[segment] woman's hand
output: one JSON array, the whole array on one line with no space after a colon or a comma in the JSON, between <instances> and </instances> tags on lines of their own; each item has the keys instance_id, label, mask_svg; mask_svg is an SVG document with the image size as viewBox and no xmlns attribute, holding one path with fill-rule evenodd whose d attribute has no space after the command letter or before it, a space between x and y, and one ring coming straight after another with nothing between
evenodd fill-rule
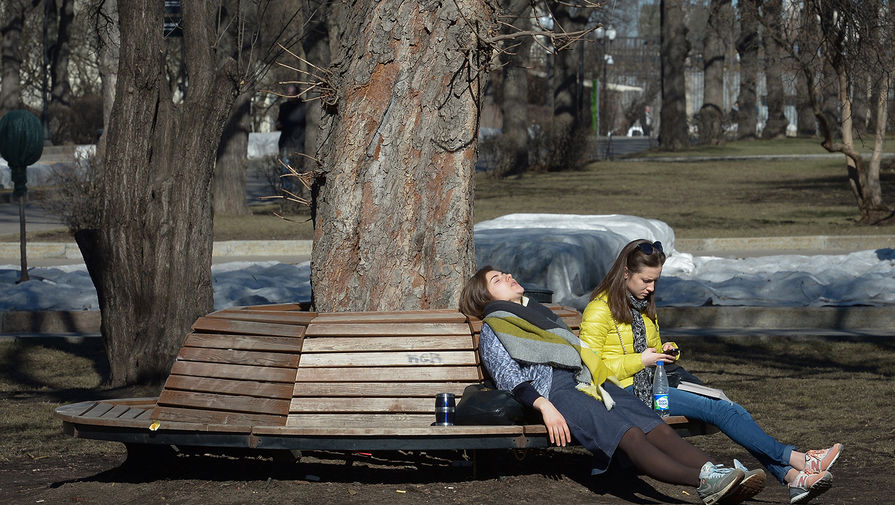
<instances>
[{"instance_id":1,"label":"woman's hand","mask_svg":"<svg viewBox=\"0 0 895 505\"><path fill-rule=\"evenodd\" d=\"M677 358L671 355L657 352L655 348L650 347L644 350L641 354L641 360L644 367L656 366L657 361L661 360L666 363L673 363Z\"/></svg>"},{"instance_id":2,"label":"woman's hand","mask_svg":"<svg viewBox=\"0 0 895 505\"><path fill-rule=\"evenodd\" d=\"M558 446L565 446L571 442L571 434L564 418L551 402L542 396L533 402L533 407L541 413L548 435L550 442Z\"/></svg>"}]
</instances>

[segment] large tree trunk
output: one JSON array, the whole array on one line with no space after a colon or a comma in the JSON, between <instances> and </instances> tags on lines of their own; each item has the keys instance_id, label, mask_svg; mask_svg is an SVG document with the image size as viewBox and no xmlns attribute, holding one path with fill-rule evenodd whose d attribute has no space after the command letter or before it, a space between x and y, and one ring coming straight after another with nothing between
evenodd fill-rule
<instances>
[{"instance_id":1,"label":"large tree trunk","mask_svg":"<svg viewBox=\"0 0 895 505\"><path fill-rule=\"evenodd\" d=\"M763 138L777 138L784 137L789 123L785 115L785 101L782 70L783 66L783 49L778 41L782 39L783 35L781 27L782 21L782 0L765 0L763 7L766 33L763 38L765 51L765 73L767 85L767 98L768 116L765 127L762 133Z\"/></svg>"},{"instance_id":2,"label":"large tree trunk","mask_svg":"<svg viewBox=\"0 0 895 505\"><path fill-rule=\"evenodd\" d=\"M251 119L250 114L250 102L251 92L243 92L237 98L234 104L217 152L213 185L214 215L247 215L251 213L246 199L247 163L247 152L249 132Z\"/></svg>"},{"instance_id":3,"label":"large tree trunk","mask_svg":"<svg viewBox=\"0 0 895 505\"><path fill-rule=\"evenodd\" d=\"M98 295L102 317L101 327L110 365L110 382L114 386L163 380L192 322L212 309L211 263L212 241L212 215L210 191L215 155L230 107L238 92L234 61L216 59L215 9L207 2L183 2L185 62L190 77L188 98L181 104L173 104L165 77L162 33L163 3L148 0L120 3L121 46L116 97L106 133L108 145L103 158L100 229L81 235L79 242Z\"/></svg>"},{"instance_id":4,"label":"large tree trunk","mask_svg":"<svg viewBox=\"0 0 895 505\"><path fill-rule=\"evenodd\" d=\"M474 268L473 243L472 191L480 83L483 70L478 44L474 28L483 36L493 29L495 7L490 0L460 0L445 3L358 0L346 6L339 47L332 77L339 81L337 103L327 111L328 130L322 150L324 164L315 184L318 192L311 278L317 311L398 310L457 307L459 287Z\"/></svg>"},{"instance_id":5,"label":"large tree trunk","mask_svg":"<svg viewBox=\"0 0 895 505\"><path fill-rule=\"evenodd\" d=\"M737 135L737 139L755 138L757 129L757 96L758 52L759 46L758 25L757 0L744 0L738 3L741 30L737 45L737 49L740 56L740 87L738 99L739 105Z\"/></svg>"},{"instance_id":6,"label":"large tree trunk","mask_svg":"<svg viewBox=\"0 0 895 505\"><path fill-rule=\"evenodd\" d=\"M661 31L662 35L661 52L662 94L661 119L659 141L660 149L668 151L676 151L687 147L689 143L688 136L686 102L686 90L684 73L686 57L690 50L687 35L687 28L684 19L684 2L680 0L663 0L661 7Z\"/></svg>"},{"instance_id":7,"label":"large tree trunk","mask_svg":"<svg viewBox=\"0 0 895 505\"><path fill-rule=\"evenodd\" d=\"M722 124L724 117L724 61L726 52L725 41L726 35L730 33L731 25L730 13L731 5L731 0L711 0L704 40L704 90L703 105L698 114L698 121L699 143L709 145L718 145L724 140L724 134Z\"/></svg>"}]
</instances>

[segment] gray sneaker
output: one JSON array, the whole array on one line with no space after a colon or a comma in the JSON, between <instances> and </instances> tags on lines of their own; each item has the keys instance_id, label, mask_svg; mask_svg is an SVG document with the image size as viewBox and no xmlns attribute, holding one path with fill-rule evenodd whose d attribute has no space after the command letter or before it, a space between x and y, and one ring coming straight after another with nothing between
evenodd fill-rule
<instances>
[{"instance_id":1,"label":"gray sneaker","mask_svg":"<svg viewBox=\"0 0 895 505\"><path fill-rule=\"evenodd\" d=\"M715 465L710 462L706 462L701 469L699 475L700 483L697 489L698 494L706 505L713 505L732 491L741 482L744 477L744 471L737 469L724 467L723 465Z\"/></svg>"},{"instance_id":2,"label":"gray sneaker","mask_svg":"<svg viewBox=\"0 0 895 505\"><path fill-rule=\"evenodd\" d=\"M737 487L725 496L719 501L719 505L735 505L747 500L762 491L765 486L766 476L765 472L760 469L756 469L750 470L746 467L738 460L734 459L734 468L738 469L744 472L744 477Z\"/></svg>"},{"instance_id":3,"label":"gray sneaker","mask_svg":"<svg viewBox=\"0 0 895 505\"><path fill-rule=\"evenodd\" d=\"M802 504L807 503L814 498L830 489L832 485L833 477L831 473L827 471L809 474L802 471L797 476L795 480L789 484L790 500L790 504Z\"/></svg>"}]
</instances>

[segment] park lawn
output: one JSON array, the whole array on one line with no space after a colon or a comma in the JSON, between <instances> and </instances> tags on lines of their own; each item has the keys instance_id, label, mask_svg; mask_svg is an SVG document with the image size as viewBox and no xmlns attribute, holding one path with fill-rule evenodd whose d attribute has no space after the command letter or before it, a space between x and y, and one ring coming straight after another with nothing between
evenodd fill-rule
<instances>
[{"instance_id":1,"label":"park lawn","mask_svg":"<svg viewBox=\"0 0 895 505\"><path fill-rule=\"evenodd\" d=\"M590 164L585 170L534 174L501 180L480 173L476 177L475 222L517 212L585 214L624 214L657 219L669 223L678 238L757 237L826 235L883 235L892 233L891 228L857 224L858 210L847 180L843 161L835 159L749 161L697 162L604 161ZM881 172L884 199L895 194L895 170L888 168Z\"/></svg>"},{"instance_id":2,"label":"park lawn","mask_svg":"<svg viewBox=\"0 0 895 505\"><path fill-rule=\"evenodd\" d=\"M819 138L799 137L761 140L745 140L729 142L715 146L693 146L679 152L669 152L654 150L632 155L639 158L662 157L689 157L706 156L711 157L720 156L793 155L817 155L830 154L821 146ZM861 153L868 154L873 150L874 138L868 137L855 139L855 146ZM884 151L889 152L895 151L895 137L888 137L884 144Z\"/></svg>"}]
</instances>

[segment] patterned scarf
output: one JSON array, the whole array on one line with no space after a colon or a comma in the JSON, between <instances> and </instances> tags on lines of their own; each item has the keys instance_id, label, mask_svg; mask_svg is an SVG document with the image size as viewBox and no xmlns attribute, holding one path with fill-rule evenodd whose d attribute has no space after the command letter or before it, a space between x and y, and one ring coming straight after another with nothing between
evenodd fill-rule
<instances>
[{"instance_id":1,"label":"patterned scarf","mask_svg":"<svg viewBox=\"0 0 895 505\"><path fill-rule=\"evenodd\" d=\"M648 307L648 299L640 300L636 299L630 292L627 295L632 315L632 328L634 348L635 352L641 353L647 348L646 331L644 321L641 313ZM633 375L634 394L643 402L648 406L652 406L652 374L649 368L645 368Z\"/></svg>"},{"instance_id":2,"label":"patterned scarf","mask_svg":"<svg viewBox=\"0 0 895 505\"><path fill-rule=\"evenodd\" d=\"M575 371L578 389L604 402L608 410L614 403L600 386L606 379L618 384L617 380L598 356L566 326L564 322L550 310L533 300L529 300L528 306L506 301L491 301L484 308L484 322L489 325L512 358L523 363L542 363Z\"/></svg>"}]
</instances>

